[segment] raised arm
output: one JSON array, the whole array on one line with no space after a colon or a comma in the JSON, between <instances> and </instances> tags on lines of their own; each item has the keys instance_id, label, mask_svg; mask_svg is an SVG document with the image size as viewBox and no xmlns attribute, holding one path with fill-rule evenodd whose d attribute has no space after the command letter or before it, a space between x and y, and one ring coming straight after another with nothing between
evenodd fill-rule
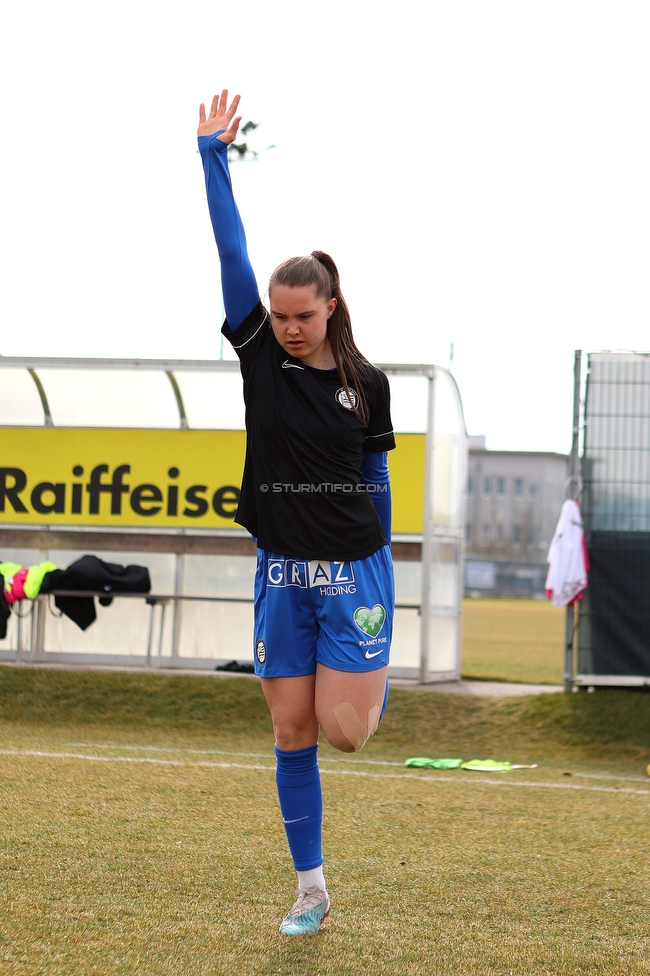
<instances>
[{"instance_id":1,"label":"raised arm","mask_svg":"<svg viewBox=\"0 0 650 976\"><path fill-rule=\"evenodd\" d=\"M228 107L228 91L224 90L220 96L214 95L209 115L206 119L205 105L201 104L198 132L198 144L203 163L209 210L221 264L221 275L224 306L229 327L233 331L241 324L260 301L259 293L253 270L248 256L244 228L234 199L228 165L228 146L235 140L241 117L234 117L240 100L240 95L235 96Z\"/></svg>"}]
</instances>

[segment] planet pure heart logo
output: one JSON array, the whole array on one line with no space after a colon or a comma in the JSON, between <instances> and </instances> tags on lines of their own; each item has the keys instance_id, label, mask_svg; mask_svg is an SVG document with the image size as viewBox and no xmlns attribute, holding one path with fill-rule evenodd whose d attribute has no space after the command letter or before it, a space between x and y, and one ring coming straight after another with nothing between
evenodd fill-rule
<instances>
[{"instance_id":1,"label":"planet pure heart logo","mask_svg":"<svg viewBox=\"0 0 650 976\"><path fill-rule=\"evenodd\" d=\"M355 623L363 633L373 638L381 631L386 618L386 612L384 606L377 604L370 609L366 607L358 607L353 614Z\"/></svg>"}]
</instances>

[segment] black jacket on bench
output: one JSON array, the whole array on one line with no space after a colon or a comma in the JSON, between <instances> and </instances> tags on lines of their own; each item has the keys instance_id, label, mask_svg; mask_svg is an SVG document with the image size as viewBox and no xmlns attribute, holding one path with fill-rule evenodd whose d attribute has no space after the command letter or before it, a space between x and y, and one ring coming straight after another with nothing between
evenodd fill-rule
<instances>
[{"instance_id":1,"label":"black jacket on bench","mask_svg":"<svg viewBox=\"0 0 650 976\"><path fill-rule=\"evenodd\" d=\"M48 593L54 590L78 590L101 591L106 592L106 597L100 597L100 604L107 607L112 602L111 593L122 592L148 593L152 589L148 568L140 566L125 566L105 562L94 555L87 555L72 563L66 570L58 569L47 573L44 577L40 593ZM93 597L67 597L55 596L55 604L58 609L72 620L84 631L96 620L96 611Z\"/></svg>"}]
</instances>

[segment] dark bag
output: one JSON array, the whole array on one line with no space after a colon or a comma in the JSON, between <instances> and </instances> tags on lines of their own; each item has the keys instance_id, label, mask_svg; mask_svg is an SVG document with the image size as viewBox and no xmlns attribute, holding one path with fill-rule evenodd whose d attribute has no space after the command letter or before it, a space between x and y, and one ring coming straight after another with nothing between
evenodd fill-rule
<instances>
[{"instance_id":1,"label":"dark bag","mask_svg":"<svg viewBox=\"0 0 650 976\"><path fill-rule=\"evenodd\" d=\"M0 640L6 638L7 630L7 623L11 612L5 596L4 581L4 577L0 574Z\"/></svg>"}]
</instances>

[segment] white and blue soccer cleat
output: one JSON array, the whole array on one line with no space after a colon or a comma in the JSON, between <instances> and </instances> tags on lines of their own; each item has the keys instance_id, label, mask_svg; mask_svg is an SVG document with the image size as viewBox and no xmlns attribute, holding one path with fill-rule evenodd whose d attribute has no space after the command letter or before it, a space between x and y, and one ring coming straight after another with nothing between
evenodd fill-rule
<instances>
[{"instance_id":1,"label":"white and blue soccer cleat","mask_svg":"<svg viewBox=\"0 0 650 976\"><path fill-rule=\"evenodd\" d=\"M279 929L280 933L293 936L304 935L312 935L318 932L323 921L329 917L330 905L330 899L326 891L313 886L299 891L297 900L290 911L283 920Z\"/></svg>"}]
</instances>

